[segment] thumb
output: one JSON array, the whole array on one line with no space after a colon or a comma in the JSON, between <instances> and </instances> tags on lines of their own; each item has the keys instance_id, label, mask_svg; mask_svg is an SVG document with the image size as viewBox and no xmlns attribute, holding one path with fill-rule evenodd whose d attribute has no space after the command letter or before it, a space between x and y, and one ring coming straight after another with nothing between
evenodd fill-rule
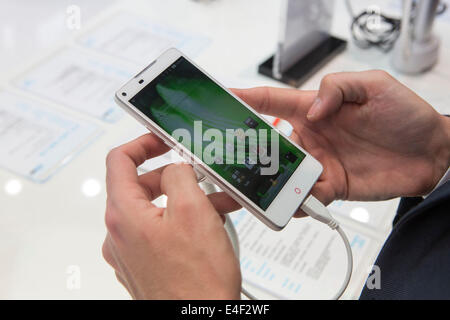
<instances>
[{"instance_id":1,"label":"thumb","mask_svg":"<svg viewBox=\"0 0 450 320\"><path fill-rule=\"evenodd\" d=\"M210 211L216 212L213 206L206 195L199 187L196 176L192 167L188 164L171 164L164 169L161 175L161 192L167 195L167 211L169 215L175 217L184 221L184 219L192 219L194 220Z\"/></svg>"},{"instance_id":2,"label":"thumb","mask_svg":"<svg viewBox=\"0 0 450 320\"><path fill-rule=\"evenodd\" d=\"M266 87L255 87L257 88L243 89L231 89L233 93L253 108L259 113L269 115L288 120L290 120L300 114L304 116L306 113L314 98L316 93L313 91L303 91L295 89L290 89Z\"/></svg>"},{"instance_id":3,"label":"thumb","mask_svg":"<svg viewBox=\"0 0 450 320\"><path fill-rule=\"evenodd\" d=\"M343 104L348 103L354 103L361 104L366 102L368 96L367 91L367 85L366 81L368 74L363 72L355 73L340 73L330 74L324 77L321 82L319 91L316 98L313 103L308 112L307 117L312 122L324 119L339 111Z\"/></svg>"}]
</instances>

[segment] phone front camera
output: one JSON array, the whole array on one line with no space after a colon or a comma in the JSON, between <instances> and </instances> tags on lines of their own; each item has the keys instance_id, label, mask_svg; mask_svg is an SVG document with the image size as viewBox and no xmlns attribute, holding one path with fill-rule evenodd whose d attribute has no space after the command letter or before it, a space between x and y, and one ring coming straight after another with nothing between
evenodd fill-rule
<instances>
[{"instance_id":1,"label":"phone front camera","mask_svg":"<svg viewBox=\"0 0 450 320\"><path fill-rule=\"evenodd\" d=\"M139 79L139 84L141 84L145 81L142 79L140 81Z\"/></svg>"},{"instance_id":2,"label":"phone front camera","mask_svg":"<svg viewBox=\"0 0 450 320\"><path fill-rule=\"evenodd\" d=\"M122 96L127 96L126 92L122 92Z\"/></svg>"}]
</instances>

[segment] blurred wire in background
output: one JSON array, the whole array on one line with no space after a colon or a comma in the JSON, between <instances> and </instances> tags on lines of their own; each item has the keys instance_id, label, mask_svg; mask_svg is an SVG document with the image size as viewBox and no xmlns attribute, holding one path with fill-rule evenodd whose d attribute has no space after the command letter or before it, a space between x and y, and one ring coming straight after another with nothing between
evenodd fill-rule
<instances>
[{"instance_id":1,"label":"blurred wire in background","mask_svg":"<svg viewBox=\"0 0 450 320\"><path fill-rule=\"evenodd\" d=\"M355 14L350 0L345 0L346 6L352 18L351 29L352 38L357 46L364 49L375 47L385 52L389 52L393 47L400 33L401 25L401 18L391 17L382 13L378 6L372 6L358 14ZM447 3L441 1L436 14L439 15L443 14L447 9ZM414 1L413 6L413 11L412 20L414 17L414 11L417 7L417 1Z\"/></svg>"}]
</instances>

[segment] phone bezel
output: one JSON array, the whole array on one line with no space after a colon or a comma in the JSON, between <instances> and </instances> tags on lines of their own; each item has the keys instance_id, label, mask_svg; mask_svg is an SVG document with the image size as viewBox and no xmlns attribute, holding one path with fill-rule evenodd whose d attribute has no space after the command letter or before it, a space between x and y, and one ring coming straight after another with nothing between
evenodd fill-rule
<instances>
[{"instance_id":1,"label":"phone bezel","mask_svg":"<svg viewBox=\"0 0 450 320\"><path fill-rule=\"evenodd\" d=\"M194 168L226 192L235 200L271 228L278 231L284 228L302 203L319 177L323 169L321 164L302 148L282 133L250 106L243 101L179 51L171 47L163 53L117 91L115 95L115 101L127 112L165 142L171 148L176 147L196 160ZM303 152L306 156L265 211L255 204L242 193L203 162L173 138L137 108L128 101L171 65L182 56L207 76L224 90L231 95L251 111L260 119L266 123ZM121 95L126 92L126 96Z\"/></svg>"}]
</instances>

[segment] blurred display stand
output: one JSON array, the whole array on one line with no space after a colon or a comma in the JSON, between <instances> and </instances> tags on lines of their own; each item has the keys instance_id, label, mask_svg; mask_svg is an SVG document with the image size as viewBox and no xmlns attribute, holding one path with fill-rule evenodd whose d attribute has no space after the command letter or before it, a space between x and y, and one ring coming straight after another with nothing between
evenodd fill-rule
<instances>
[{"instance_id":1,"label":"blurred display stand","mask_svg":"<svg viewBox=\"0 0 450 320\"><path fill-rule=\"evenodd\" d=\"M298 87L319 69L336 55L345 49L347 42L329 34L332 23L334 4L334 0L317 0L313 1L305 0L283 0L282 4L279 34L279 38L276 53L271 57L259 66L259 72L264 75L283 82L294 87Z\"/></svg>"}]
</instances>

